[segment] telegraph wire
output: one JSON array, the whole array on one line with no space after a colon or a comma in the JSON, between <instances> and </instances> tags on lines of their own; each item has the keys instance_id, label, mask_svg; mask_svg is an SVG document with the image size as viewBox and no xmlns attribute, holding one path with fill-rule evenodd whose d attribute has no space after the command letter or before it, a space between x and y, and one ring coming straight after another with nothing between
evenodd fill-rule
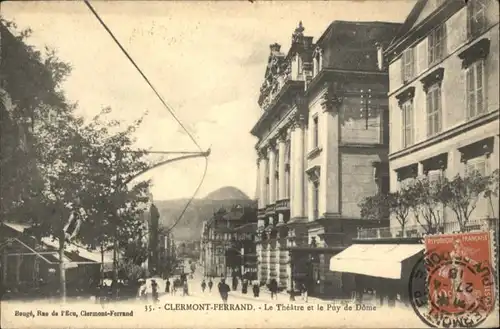
<instances>
[{"instance_id":1,"label":"telegraph wire","mask_svg":"<svg viewBox=\"0 0 500 329\"><path fill-rule=\"evenodd\" d=\"M183 129L198 148L202 153L203 151L201 147L193 136L183 124L177 117L172 109L161 96L159 93L136 63L117 39L112 32L104 22L96 11L89 2L88 0L84 0L84 2L88 8L93 14L102 26L108 33L123 53L133 65L154 92L160 101L178 123ZM208 155L204 156L205 162L204 171L201 179L195 191L183 209L181 213L174 223L166 232L171 232L174 227L179 223L185 213L187 209L191 204L197 194L203 183L206 177L208 166Z\"/></svg>"},{"instance_id":2,"label":"telegraph wire","mask_svg":"<svg viewBox=\"0 0 500 329\"><path fill-rule=\"evenodd\" d=\"M190 138L193 141L200 151L202 151L201 147L192 135L183 124L177 117L172 109L161 96L153 85L129 54L117 39L92 6L88 0L84 0L84 2L100 23L124 54L129 60L154 92L158 98L165 107L171 114L173 117L184 130Z\"/></svg>"}]
</instances>

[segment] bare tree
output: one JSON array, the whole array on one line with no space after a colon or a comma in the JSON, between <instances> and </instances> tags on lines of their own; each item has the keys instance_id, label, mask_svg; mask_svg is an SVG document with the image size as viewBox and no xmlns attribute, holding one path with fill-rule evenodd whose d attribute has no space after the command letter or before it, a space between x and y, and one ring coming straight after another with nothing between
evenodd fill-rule
<instances>
[{"instance_id":1,"label":"bare tree","mask_svg":"<svg viewBox=\"0 0 500 329\"><path fill-rule=\"evenodd\" d=\"M488 176L484 176L477 171L469 172L464 178L457 174L451 181L443 177L443 183L438 195L439 200L446 206L452 210L455 214L461 231L464 232L469 221L472 213L476 208L477 202L483 193L488 191L488 187L490 184L490 179Z\"/></svg>"},{"instance_id":2,"label":"bare tree","mask_svg":"<svg viewBox=\"0 0 500 329\"><path fill-rule=\"evenodd\" d=\"M409 205L415 216L416 220L425 231L426 234L430 234L437 233L442 225L442 212L443 204L439 198L444 182L441 176L438 180L431 180L426 176L420 177L406 190Z\"/></svg>"}]
</instances>

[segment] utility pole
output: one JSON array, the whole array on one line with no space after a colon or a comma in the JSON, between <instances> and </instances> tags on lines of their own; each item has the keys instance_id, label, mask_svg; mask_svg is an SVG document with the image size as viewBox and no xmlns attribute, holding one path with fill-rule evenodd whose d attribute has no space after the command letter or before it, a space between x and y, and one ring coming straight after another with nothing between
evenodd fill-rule
<instances>
[{"instance_id":1,"label":"utility pole","mask_svg":"<svg viewBox=\"0 0 500 329\"><path fill-rule=\"evenodd\" d=\"M361 110L360 108L361 113L360 117L363 118L364 116L365 120L365 129L367 130L369 126L369 118L371 115L371 100L372 96L371 93L371 89L366 90L365 92L362 88L360 91L361 95L361 102L360 100L361 106Z\"/></svg>"}]
</instances>

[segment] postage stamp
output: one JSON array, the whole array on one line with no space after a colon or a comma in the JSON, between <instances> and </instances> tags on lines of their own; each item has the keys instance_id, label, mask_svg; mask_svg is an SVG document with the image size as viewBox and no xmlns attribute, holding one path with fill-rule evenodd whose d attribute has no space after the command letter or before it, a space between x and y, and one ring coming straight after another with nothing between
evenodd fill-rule
<instances>
[{"instance_id":1,"label":"postage stamp","mask_svg":"<svg viewBox=\"0 0 500 329\"><path fill-rule=\"evenodd\" d=\"M492 238L490 232L475 232L456 234L429 236L425 238L426 251L423 258L417 263L412 272L409 284L412 307L422 321L432 327L475 327L483 323L494 310L496 299L494 263L494 256L492 248Z\"/></svg>"}]
</instances>

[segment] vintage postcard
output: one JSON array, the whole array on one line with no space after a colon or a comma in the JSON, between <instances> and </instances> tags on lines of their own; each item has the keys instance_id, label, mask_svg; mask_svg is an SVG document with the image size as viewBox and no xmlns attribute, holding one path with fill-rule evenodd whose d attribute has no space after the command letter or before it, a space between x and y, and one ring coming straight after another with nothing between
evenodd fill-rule
<instances>
[{"instance_id":1,"label":"vintage postcard","mask_svg":"<svg viewBox=\"0 0 500 329\"><path fill-rule=\"evenodd\" d=\"M489 328L499 327L498 258L500 130L499 87L499 4L498 0L204 1L1 1L0 6L0 327L11 328Z\"/></svg>"}]
</instances>

